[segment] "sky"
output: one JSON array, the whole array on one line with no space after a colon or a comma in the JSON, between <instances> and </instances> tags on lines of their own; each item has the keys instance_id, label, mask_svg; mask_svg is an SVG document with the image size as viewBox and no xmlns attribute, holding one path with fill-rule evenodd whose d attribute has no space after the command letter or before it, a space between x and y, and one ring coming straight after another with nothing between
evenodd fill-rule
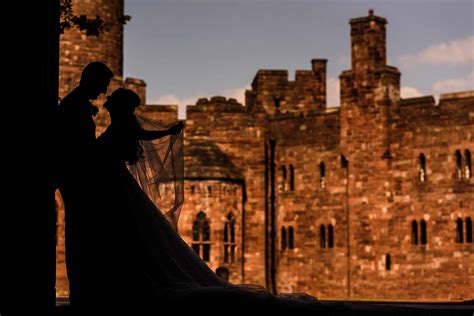
<instances>
[{"instance_id":1,"label":"sky","mask_svg":"<svg viewBox=\"0 0 474 316\"><path fill-rule=\"evenodd\" d=\"M401 73L402 98L431 95L438 99L440 93L474 90L474 0L241 0L125 0L125 13L133 17L125 26L124 37L124 76L143 79L147 84L147 104L180 104L179 118L185 118L185 106L195 103L198 98L219 95L235 98L244 103L244 91L249 88L258 69L288 69L290 80L294 80L294 70L299 69L311 69L310 60L314 58L328 58L328 106L339 106L339 74L350 67L350 32L349 19L368 15L368 9L373 9L375 15L387 18L387 64L400 68Z\"/></svg>"}]
</instances>

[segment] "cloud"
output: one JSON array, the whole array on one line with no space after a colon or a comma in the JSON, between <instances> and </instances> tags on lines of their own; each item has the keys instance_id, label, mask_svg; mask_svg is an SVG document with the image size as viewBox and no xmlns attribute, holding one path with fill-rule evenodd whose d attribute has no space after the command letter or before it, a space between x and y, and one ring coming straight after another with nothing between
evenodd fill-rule
<instances>
[{"instance_id":1,"label":"cloud","mask_svg":"<svg viewBox=\"0 0 474 316\"><path fill-rule=\"evenodd\" d=\"M245 105L245 91L251 89L251 87L250 86L246 86L246 87L234 89L232 89L224 91L224 96L226 96L228 98L233 98L237 100L240 103L244 105Z\"/></svg>"},{"instance_id":2,"label":"cloud","mask_svg":"<svg viewBox=\"0 0 474 316\"><path fill-rule=\"evenodd\" d=\"M209 98L216 95L221 95L227 98L233 98L237 100L241 104L245 105L245 91L251 87L247 86L242 88L229 89L225 90L220 94L205 94L205 93L198 95L179 97L173 94L168 94L157 97L153 103L153 104L157 104L168 105L172 104L174 105L178 105L178 118L183 120L186 116L186 105L195 105L199 98Z\"/></svg>"},{"instance_id":3,"label":"cloud","mask_svg":"<svg viewBox=\"0 0 474 316\"><path fill-rule=\"evenodd\" d=\"M401 98L405 99L408 98L419 97L423 95L417 88L409 86L402 86L401 88L400 95L401 93Z\"/></svg>"},{"instance_id":4,"label":"cloud","mask_svg":"<svg viewBox=\"0 0 474 316\"><path fill-rule=\"evenodd\" d=\"M350 56L341 56L336 59L336 65L341 66L345 68L349 68L351 64L351 60Z\"/></svg>"},{"instance_id":5,"label":"cloud","mask_svg":"<svg viewBox=\"0 0 474 316\"><path fill-rule=\"evenodd\" d=\"M436 81L432 86L432 90L435 95L442 94L440 93L454 92L470 90L474 90L474 70L464 78L459 78Z\"/></svg>"},{"instance_id":6,"label":"cloud","mask_svg":"<svg viewBox=\"0 0 474 316\"><path fill-rule=\"evenodd\" d=\"M417 64L441 64L456 65L469 64L474 61L474 36L470 36L465 38L455 40L448 42L439 43L431 46L415 54L406 54L401 56L400 59L402 66L407 66Z\"/></svg>"},{"instance_id":7,"label":"cloud","mask_svg":"<svg viewBox=\"0 0 474 316\"><path fill-rule=\"evenodd\" d=\"M327 106L330 107L336 107L340 105L340 83L339 79L331 77L330 76L327 80Z\"/></svg>"}]
</instances>

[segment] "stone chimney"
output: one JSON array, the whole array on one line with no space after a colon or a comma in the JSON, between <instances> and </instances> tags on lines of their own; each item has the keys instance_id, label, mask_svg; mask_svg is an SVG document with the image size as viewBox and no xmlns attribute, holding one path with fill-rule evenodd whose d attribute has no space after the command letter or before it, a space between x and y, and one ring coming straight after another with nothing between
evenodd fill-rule
<instances>
[{"instance_id":1,"label":"stone chimney","mask_svg":"<svg viewBox=\"0 0 474 316\"><path fill-rule=\"evenodd\" d=\"M386 30L385 26L388 22L385 18L374 15L374 12L371 8L368 13L368 16L356 18L350 20L351 30L351 48L352 70L356 77L358 77L386 65Z\"/></svg>"},{"instance_id":2,"label":"stone chimney","mask_svg":"<svg viewBox=\"0 0 474 316\"><path fill-rule=\"evenodd\" d=\"M326 104L326 87L327 59L312 59L311 61L313 74L316 83L315 87L316 91L315 91L318 103L324 106L325 108Z\"/></svg>"}]
</instances>

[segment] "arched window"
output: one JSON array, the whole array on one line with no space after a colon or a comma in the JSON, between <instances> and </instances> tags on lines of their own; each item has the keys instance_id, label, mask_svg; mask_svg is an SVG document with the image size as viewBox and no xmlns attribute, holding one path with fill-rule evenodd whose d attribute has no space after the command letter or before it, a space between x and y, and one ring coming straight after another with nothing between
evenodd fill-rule
<instances>
[{"instance_id":1,"label":"arched window","mask_svg":"<svg viewBox=\"0 0 474 316\"><path fill-rule=\"evenodd\" d=\"M333 228L332 224L329 224L328 227L328 248L333 248L334 246L334 235Z\"/></svg>"},{"instance_id":2,"label":"arched window","mask_svg":"<svg viewBox=\"0 0 474 316\"><path fill-rule=\"evenodd\" d=\"M290 175L290 179L289 186L291 191L294 191L295 187L295 176L294 167L291 163L289 166Z\"/></svg>"},{"instance_id":3,"label":"arched window","mask_svg":"<svg viewBox=\"0 0 474 316\"><path fill-rule=\"evenodd\" d=\"M425 220L421 220L420 223L420 228L421 232L420 241L422 245L426 245L427 243L427 225Z\"/></svg>"},{"instance_id":4,"label":"arched window","mask_svg":"<svg viewBox=\"0 0 474 316\"><path fill-rule=\"evenodd\" d=\"M192 248L198 255L202 257L204 261L210 261L210 226L205 213L201 211L197 214L196 219L193 224L192 231Z\"/></svg>"},{"instance_id":5,"label":"arched window","mask_svg":"<svg viewBox=\"0 0 474 316\"><path fill-rule=\"evenodd\" d=\"M458 243L462 243L464 242L463 237L464 239L463 228L463 222L461 218L458 218L456 222L456 242Z\"/></svg>"},{"instance_id":6,"label":"arched window","mask_svg":"<svg viewBox=\"0 0 474 316\"><path fill-rule=\"evenodd\" d=\"M466 220L466 242L468 243L472 243L473 241L472 221L470 217L467 217Z\"/></svg>"},{"instance_id":7,"label":"arched window","mask_svg":"<svg viewBox=\"0 0 474 316\"><path fill-rule=\"evenodd\" d=\"M467 148L465 151L465 178L468 179L472 177L472 169L471 154L469 150Z\"/></svg>"},{"instance_id":8,"label":"arched window","mask_svg":"<svg viewBox=\"0 0 474 316\"><path fill-rule=\"evenodd\" d=\"M281 229L281 250L285 250L287 245L287 242L286 229L287 228L283 227Z\"/></svg>"},{"instance_id":9,"label":"arched window","mask_svg":"<svg viewBox=\"0 0 474 316\"><path fill-rule=\"evenodd\" d=\"M391 256L390 254L386 254L385 261L385 267L387 271L391 270Z\"/></svg>"},{"instance_id":10,"label":"arched window","mask_svg":"<svg viewBox=\"0 0 474 316\"><path fill-rule=\"evenodd\" d=\"M289 226L288 231L288 249L294 249L294 230L292 226Z\"/></svg>"},{"instance_id":11,"label":"arched window","mask_svg":"<svg viewBox=\"0 0 474 316\"><path fill-rule=\"evenodd\" d=\"M274 100L275 109L277 113L281 110L280 109L281 101L279 97L275 97Z\"/></svg>"},{"instance_id":12,"label":"arched window","mask_svg":"<svg viewBox=\"0 0 474 316\"><path fill-rule=\"evenodd\" d=\"M456 166L455 174L457 179L461 179L462 177L462 157L461 152L460 150L456 150L455 154Z\"/></svg>"},{"instance_id":13,"label":"arched window","mask_svg":"<svg viewBox=\"0 0 474 316\"><path fill-rule=\"evenodd\" d=\"M325 188L325 166L324 162L321 162L319 166L320 172L320 186L321 188Z\"/></svg>"},{"instance_id":14,"label":"arched window","mask_svg":"<svg viewBox=\"0 0 474 316\"><path fill-rule=\"evenodd\" d=\"M282 182L282 188L285 192L286 189L287 177L287 170L285 165L284 165L282 166L281 166Z\"/></svg>"},{"instance_id":15,"label":"arched window","mask_svg":"<svg viewBox=\"0 0 474 316\"><path fill-rule=\"evenodd\" d=\"M418 245L418 224L416 220L413 220L412 223L411 228L412 244L414 245Z\"/></svg>"},{"instance_id":16,"label":"arched window","mask_svg":"<svg viewBox=\"0 0 474 316\"><path fill-rule=\"evenodd\" d=\"M341 155L341 167L345 169L349 168L348 167L349 162L345 156L343 155Z\"/></svg>"},{"instance_id":17,"label":"arched window","mask_svg":"<svg viewBox=\"0 0 474 316\"><path fill-rule=\"evenodd\" d=\"M236 247L235 236L235 218L231 212L227 216L224 228L224 262L227 263L234 263L235 261L235 251Z\"/></svg>"},{"instance_id":18,"label":"arched window","mask_svg":"<svg viewBox=\"0 0 474 316\"><path fill-rule=\"evenodd\" d=\"M426 159L424 154L422 152L419 156L419 178L420 182L425 182L426 180Z\"/></svg>"},{"instance_id":19,"label":"arched window","mask_svg":"<svg viewBox=\"0 0 474 316\"><path fill-rule=\"evenodd\" d=\"M320 225L320 248L325 248L326 246L326 236L325 227L324 225Z\"/></svg>"}]
</instances>

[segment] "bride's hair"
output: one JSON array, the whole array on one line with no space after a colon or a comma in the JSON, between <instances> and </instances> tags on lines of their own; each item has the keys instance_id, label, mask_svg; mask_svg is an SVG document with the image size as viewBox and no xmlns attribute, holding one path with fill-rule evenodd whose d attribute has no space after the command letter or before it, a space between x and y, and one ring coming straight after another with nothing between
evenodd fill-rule
<instances>
[{"instance_id":1,"label":"bride's hair","mask_svg":"<svg viewBox=\"0 0 474 316\"><path fill-rule=\"evenodd\" d=\"M108 110L112 117L122 117L126 118L127 124L135 124L140 125L136 118L132 113L134 109L138 107L141 103L140 97L133 90L122 88L118 88L108 97L104 107ZM126 160L131 165L136 164L143 156L143 148L139 140L134 138L133 133L128 135L129 139L124 140L122 150Z\"/></svg>"},{"instance_id":2,"label":"bride's hair","mask_svg":"<svg viewBox=\"0 0 474 316\"><path fill-rule=\"evenodd\" d=\"M135 109L141 104L141 100L138 94L133 91L129 89L122 88L118 88L108 97L107 102L103 105L110 113L117 111L129 109Z\"/></svg>"}]
</instances>

